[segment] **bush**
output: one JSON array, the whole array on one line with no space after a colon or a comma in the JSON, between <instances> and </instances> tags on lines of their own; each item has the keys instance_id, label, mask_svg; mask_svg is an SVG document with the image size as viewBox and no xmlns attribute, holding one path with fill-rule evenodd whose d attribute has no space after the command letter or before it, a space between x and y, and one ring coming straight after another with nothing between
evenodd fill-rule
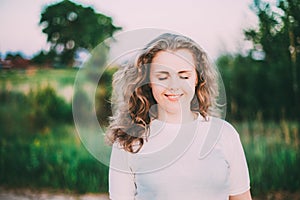
<instances>
[{"instance_id":1,"label":"bush","mask_svg":"<svg viewBox=\"0 0 300 200\"><path fill-rule=\"evenodd\" d=\"M66 103L63 98L58 96L53 88L49 86L46 87L42 89L38 89L36 92L32 92L29 96L33 97L31 99L31 104L33 109L33 113L32 120L38 122L35 124L45 125L52 122L59 123L71 122L72 118L71 105Z\"/></svg>"},{"instance_id":2,"label":"bush","mask_svg":"<svg viewBox=\"0 0 300 200\"><path fill-rule=\"evenodd\" d=\"M248 163L251 181L252 193L255 195L266 193L273 191L288 191L293 192L300 189L300 173L299 168L300 164L299 141L299 125L296 123L283 121L280 123L256 121L249 122L237 123L237 129L240 134Z\"/></svg>"},{"instance_id":3,"label":"bush","mask_svg":"<svg viewBox=\"0 0 300 200\"><path fill-rule=\"evenodd\" d=\"M1 146L0 159L0 185L4 186L13 187L49 188L64 190L69 190L76 191L80 193L91 192L103 192L108 190L107 181L108 167L105 166L96 161L77 140L74 134L75 130L61 126L56 129L61 131L55 133L51 131L46 135L36 135L29 140L9 141L5 139L0 141Z\"/></svg>"},{"instance_id":4,"label":"bush","mask_svg":"<svg viewBox=\"0 0 300 200\"><path fill-rule=\"evenodd\" d=\"M56 124L71 123L72 121L72 114L71 105L67 103L60 97L56 93L54 89L49 86L44 88L40 88L35 91L31 90L28 95L26 95L20 92L3 90L0 91L0 127L3 135L16 135L19 137L23 135L30 135L34 133L47 130L51 126Z\"/></svg>"},{"instance_id":5,"label":"bush","mask_svg":"<svg viewBox=\"0 0 300 200\"><path fill-rule=\"evenodd\" d=\"M35 90L31 90L28 95L19 92L15 92L4 90L0 91L0 127L1 131L0 150L0 186L16 187L49 188L71 190L83 193L86 192L102 192L107 191L107 176L108 168L97 162L83 147L75 134L75 128L71 125L72 117L71 105L65 102L62 98L58 96L53 88L48 86ZM80 93L80 97L85 97Z\"/></svg>"}]
</instances>

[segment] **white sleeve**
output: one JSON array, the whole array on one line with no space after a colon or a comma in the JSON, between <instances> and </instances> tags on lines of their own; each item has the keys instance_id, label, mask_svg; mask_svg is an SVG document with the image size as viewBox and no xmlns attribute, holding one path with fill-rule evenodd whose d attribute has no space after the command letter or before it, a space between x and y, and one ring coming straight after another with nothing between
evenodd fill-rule
<instances>
[{"instance_id":1,"label":"white sleeve","mask_svg":"<svg viewBox=\"0 0 300 200\"><path fill-rule=\"evenodd\" d=\"M112 200L134 200L135 195L136 191L135 183L134 179L134 175L131 170L128 163L128 158L130 153L127 152L116 145L113 145L110 162L109 177L109 198Z\"/></svg>"},{"instance_id":2,"label":"white sleeve","mask_svg":"<svg viewBox=\"0 0 300 200\"><path fill-rule=\"evenodd\" d=\"M229 195L235 195L243 193L250 189L250 181L247 163L243 148L240 139L239 135L237 132L230 124L226 123L224 127L224 131L223 136L225 140L226 144L225 153L228 160L229 165L230 169L229 179L230 185Z\"/></svg>"}]
</instances>

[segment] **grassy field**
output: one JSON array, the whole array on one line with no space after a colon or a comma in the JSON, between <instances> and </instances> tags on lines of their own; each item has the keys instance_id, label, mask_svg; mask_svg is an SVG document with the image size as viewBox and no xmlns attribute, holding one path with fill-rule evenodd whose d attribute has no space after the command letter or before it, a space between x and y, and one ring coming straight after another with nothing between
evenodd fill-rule
<instances>
[{"instance_id":1,"label":"grassy field","mask_svg":"<svg viewBox=\"0 0 300 200\"><path fill-rule=\"evenodd\" d=\"M74 79L77 71L73 69L39 70L34 69L26 71L10 71L0 70L0 131L0 186L15 188L29 187L34 188L48 188L72 191L83 193L90 192L107 192L107 172L108 168L91 156L81 143L77 135L72 118L71 103ZM282 119L280 122L266 121L259 118L255 121L231 122L239 132L244 147L248 162L251 180L252 193L256 196L282 191L292 193L300 190L299 123Z\"/></svg>"},{"instance_id":2,"label":"grassy field","mask_svg":"<svg viewBox=\"0 0 300 200\"><path fill-rule=\"evenodd\" d=\"M23 93L28 94L31 90L35 90L42 87L50 86L54 88L58 94L63 97L70 103L73 92L73 86L77 71L76 69L45 69L41 70L33 68L35 69L23 70L0 70L0 82L1 90L14 91L19 91Z\"/></svg>"},{"instance_id":3,"label":"grassy field","mask_svg":"<svg viewBox=\"0 0 300 200\"><path fill-rule=\"evenodd\" d=\"M81 143L77 135L72 118L71 104L71 100L73 93L73 83L77 71L72 69L46 70L39 70L34 69L27 71L0 71L0 105L0 127L1 131L0 152L0 185L8 187L17 187L48 188L70 190L82 193L89 192L103 192L107 191L107 167L98 162L95 158L91 156Z\"/></svg>"},{"instance_id":4,"label":"grassy field","mask_svg":"<svg viewBox=\"0 0 300 200\"><path fill-rule=\"evenodd\" d=\"M255 194L262 194L273 191L287 191L294 192L300 190L300 174L298 169L300 165L299 142L299 124L295 122L288 122L283 120L280 122L266 122L259 120L256 121L233 123L239 132L245 151L249 167L251 181L252 191Z\"/></svg>"}]
</instances>

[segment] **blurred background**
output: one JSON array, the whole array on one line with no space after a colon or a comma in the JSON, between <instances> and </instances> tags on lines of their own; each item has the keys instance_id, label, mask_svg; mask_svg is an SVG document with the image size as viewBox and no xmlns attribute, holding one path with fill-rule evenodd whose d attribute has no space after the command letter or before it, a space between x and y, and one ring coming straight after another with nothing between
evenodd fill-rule
<instances>
[{"instance_id":1,"label":"blurred background","mask_svg":"<svg viewBox=\"0 0 300 200\"><path fill-rule=\"evenodd\" d=\"M60 1L48 0L34 1L0 0L0 186L2 192L19 188L81 194L92 193L107 193L108 168L96 160L83 146L76 132L72 114L72 97L77 95L89 106L89 100L83 91L74 91L74 82L76 75L94 48L105 39L125 31L141 28L160 28L176 31L192 38L203 47L218 67L224 82L228 102L226 120L234 125L240 134L248 162L254 199L300 199L300 156L299 148L300 96L299 92L300 74L300 0L222 0L200 1L187 0L183 3L169 0L163 1L154 0L147 2L135 0L130 1L110 0L96 1L90 0L72 1L66 0ZM111 79L114 72L114 68L106 70L98 84L96 95L96 112L100 123L106 125L111 112L109 101L111 89ZM93 70L89 74L93 78Z\"/></svg>"}]
</instances>

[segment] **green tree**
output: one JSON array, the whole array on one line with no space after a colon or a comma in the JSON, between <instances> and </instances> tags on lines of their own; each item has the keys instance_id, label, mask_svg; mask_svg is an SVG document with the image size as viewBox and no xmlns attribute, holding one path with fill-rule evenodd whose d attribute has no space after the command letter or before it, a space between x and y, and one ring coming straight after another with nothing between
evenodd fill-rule
<instances>
[{"instance_id":1,"label":"green tree","mask_svg":"<svg viewBox=\"0 0 300 200\"><path fill-rule=\"evenodd\" d=\"M289 48L291 61L292 83L293 90L294 96L294 101L296 108L296 113L300 112L299 100L300 101L300 93L299 89L300 81L300 0L287 0L285 1L281 0L279 4L279 8L283 10L285 14L282 18L286 28L286 33L289 37ZM298 118L300 121L300 114L298 114Z\"/></svg>"},{"instance_id":2,"label":"green tree","mask_svg":"<svg viewBox=\"0 0 300 200\"><path fill-rule=\"evenodd\" d=\"M10 52L6 54L8 55L5 56L5 60L11 60L12 61L18 59L24 59L24 55L23 57L22 53L18 52L14 53Z\"/></svg>"},{"instance_id":3,"label":"green tree","mask_svg":"<svg viewBox=\"0 0 300 200\"><path fill-rule=\"evenodd\" d=\"M54 52L53 50L49 52L41 51L35 55L34 56L31 60L31 62L35 64L40 66L41 67L45 67L51 65L51 64L55 58L56 56L56 52Z\"/></svg>"},{"instance_id":4,"label":"green tree","mask_svg":"<svg viewBox=\"0 0 300 200\"><path fill-rule=\"evenodd\" d=\"M253 60L250 56L245 57L241 55L223 55L218 58L216 62L220 71L225 86L227 99L227 113L226 118L232 120L249 120L257 118L257 115L262 113L264 118L269 118L274 116L271 109L269 109L270 105L270 96L268 88L269 88L269 82L266 81L266 75L264 66L266 62Z\"/></svg>"},{"instance_id":5,"label":"green tree","mask_svg":"<svg viewBox=\"0 0 300 200\"><path fill-rule=\"evenodd\" d=\"M262 48L266 55L264 60L265 82L269 87L267 92L272 100L268 106L271 110L275 110L287 117L293 118L297 117L300 118L299 95L299 86L300 64L299 60L300 46L300 0L279 0L276 5L268 3L258 0L254 0L252 9L253 8L257 15L259 20L259 25L258 29L250 29L245 31L246 38L254 43L254 52Z\"/></svg>"},{"instance_id":6,"label":"green tree","mask_svg":"<svg viewBox=\"0 0 300 200\"><path fill-rule=\"evenodd\" d=\"M91 50L92 49L106 38L112 36L114 32L121 29L120 27L116 27L112 22L112 18L99 13L96 13L94 9L90 7L84 7L81 5L76 4L68 0L64 0L56 4L48 6L45 8L41 15L40 24L43 28L42 30L47 36L47 40L51 45L51 51L54 51L58 55L59 63L66 65L72 65L74 60L74 53L80 48Z\"/></svg>"}]
</instances>

